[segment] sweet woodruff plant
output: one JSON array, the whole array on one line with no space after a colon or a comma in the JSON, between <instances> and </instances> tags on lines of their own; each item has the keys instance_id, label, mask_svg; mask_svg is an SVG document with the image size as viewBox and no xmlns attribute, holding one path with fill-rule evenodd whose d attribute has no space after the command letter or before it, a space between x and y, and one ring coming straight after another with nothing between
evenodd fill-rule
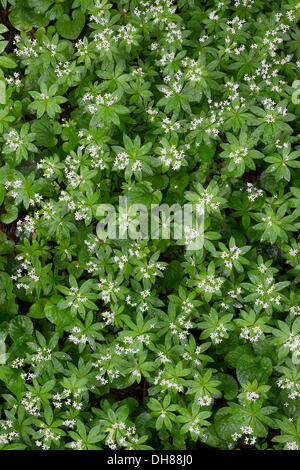
<instances>
[{"instance_id":1,"label":"sweet woodruff plant","mask_svg":"<svg viewBox=\"0 0 300 470\"><path fill-rule=\"evenodd\" d=\"M221 449L300 449L299 383L300 339L300 241L300 205L299 84L300 58L299 3L295 0L150 0L10 0L0 0L0 207L0 449L202 449L206 446ZM97 236L100 204L118 205L119 197L126 197L129 204L203 205L203 246L189 251L182 241L171 238L122 239ZM168 220L161 218L160 224L173 223L172 212Z\"/></svg>"}]
</instances>

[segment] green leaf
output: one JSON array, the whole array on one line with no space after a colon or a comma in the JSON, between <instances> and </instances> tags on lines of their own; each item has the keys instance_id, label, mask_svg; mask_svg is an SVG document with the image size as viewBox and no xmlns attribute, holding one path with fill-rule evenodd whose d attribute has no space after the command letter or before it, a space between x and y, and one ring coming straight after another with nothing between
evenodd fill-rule
<instances>
[{"instance_id":1,"label":"green leaf","mask_svg":"<svg viewBox=\"0 0 300 470\"><path fill-rule=\"evenodd\" d=\"M237 365L237 378L240 383L245 383L248 381L253 381L256 379L260 383L265 382L272 373L272 363L270 359L265 357L257 357L245 354L238 360Z\"/></svg>"},{"instance_id":2,"label":"green leaf","mask_svg":"<svg viewBox=\"0 0 300 470\"><path fill-rule=\"evenodd\" d=\"M180 262L175 260L168 264L168 265L164 272L164 276L163 283L164 285L168 290L175 289L182 281L184 273Z\"/></svg>"},{"instance_id":3,"label":"green leaf","mask_svg":"<svg viewBox=\"0 0 300 470\"><path fill-rule=\"evenodd\" d=\"M2 214L0 217L1 222L8 224L12 223L13 221L17 219L18 215L18 208L13 204L7 204L5 208L6 209L6 213Z\"/></svg>"},{"instance_id":4,"label":"green leaf","mask_svg":"<svg viewBox=\"0 0 300 470\"><path fill-rule=\"evenodd\" d=\"M40 27L46 26L49 22L48 18L43 15L35 13L34 9L30 8L25 0L21 3L17 4L17 7L11 12L9 16L9 20L12 25L15 28L20 31L27 31L31 30L33 26Z\"/></svg>"},{"instance_id":5,"label":"green leaf","mask_svg":"<svg viewBox=\"0 0 300 470\"><path fill-rule=\"evenodd\" d=\"M45 308L46 300L44 299L39 299L33 304L31 306L29 310L28 315L29 317L38 319L45 318Z\"/></svg>"},{"instance_id":6,"label":"green leaf","mask_svg":"<svg viewBox=\"0 0 300 470\"><path fill-rule=\"evenodd\" d=\"M68 15L62 15L56 23L56 27L59 34L64 38L73 40L78 38L84 26L85 22L85 15L77 9L73 14L73 19L70 19Z\"/></svg>"},{"instance_id":7,"label":"green leaf","mask_svg":"<svg viewBox=\"0 0 300 470\"><path fill-rule=\"evenodd\" d=\"M6 102L6 85L4 81L2 80L0 80L0 104L5 104Z\"/></svg>"},{"instance_id":8,"label":"green leaf","mask_svg":"<svg viewBox=\"0 0 300 470\"><path fill-rule=\"evenodd\" d=\"M31 321L28 317L21 315L16 318L12 320L9 326L9 334L13 340L21 338L24 336L30 336L33 332L33 325Z\"/></svg>"},{"instance_id":9,"label":"green leaf","mask_svg":"<svg viewBox=\"0 0 300 470\"><path fill-rule=\"evenodd\" d=\"M243 417L233 416L230 411L226 408L220 408L216 413L214 420L215 429L217 434L219 438L228 442L233 442L232 438L232 434L236 433L240 433L240 428L243 424Z\"/></svg>"},{"instance_id":10,"label":"green leaf","mask_svg":"<svg viewBox=\"0 0 300 470\"><path fill-rule=\"evenodd\" d=\"M55 146L57 142L57 138L55 136L54 128L53 123L50 119L46 119L44 118L42 119L33 121L32 126L32 131L36 136L36 145L42 146L47 148L48 147L53 147Z\"/></svg>"},{"instance_id":11,"label":"green leaf","mask_svg":"<svg viewBox=\"0 0 300 470\"><path fill-rule=\"evenodd\" d=\"M0 56L0 67L9 68L15 68L17 66L16 62L12 59L6 56Z\"/></svg>"},{"instance_id":12,"label":"green leaf","mask_svg":"<svg viewBox=\"0 0 300 470\"><path fill-rule=\"evenodd\" d=\"M217 380L221 380L221 385L218 387L224 392L224 396L227 400L231 400L235 399L238 393L238 385L236 381L231 375L222 373L218 373L213 377Z\"/></svg>"}]
</instances>

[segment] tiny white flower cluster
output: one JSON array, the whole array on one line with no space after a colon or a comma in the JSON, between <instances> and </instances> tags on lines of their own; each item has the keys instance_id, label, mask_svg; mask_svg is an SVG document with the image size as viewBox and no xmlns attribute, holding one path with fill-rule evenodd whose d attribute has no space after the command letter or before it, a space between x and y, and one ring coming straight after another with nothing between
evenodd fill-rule
<instances>
[{"instance_id":1,"label":"tiny white flower cluster","mask_svg":"<svg viewBox=\"0 0 300 470\"><path fill-rule=\"evenodd\" d=\"M195 435L200 435L201 431L201 429L198 424L199 422L199 418L195 418L189 428L189 432L192 433L197 434Z\"/></svg>"},{"instance_id":2,"label":"tiny white flower cluster","mask_svg":"<svg viewBox=\"0 0 300 470\"><path fill-rule=\"evenodd\" d=\"M158 373L158 375L154 380L153 384L155 385L159 385L161 387L168 389L174 389L178 392L183 392L183 387L182 385L178 385L176 382L171 380L167 378L168 376L165 370L160 370Z\"/></svg>"},{"instance_id":3,"label":"tiny white flower cluster","mask_svg":"<svg viewBox=\"0 0 300 470\"><path fill-rule=\"evenodd\" d=\"M31 199L29 201L29 205L34 207L35 206L40 206L43 201L43 196L38 193L35 193Z\"/></svg>"},{"instance_id":4,"label":"tiny white flower cluster","mask_svg":"<svg viewBox=\"0 0 300 470\"><path fill-rule=\"evenodd\" d=\"M17 234L24 232L25 233L31 234L35 232L37 226L38 220L40 216L38 212L35 212L33 216L28 215L27 214L23 220L18 220L17 222L17 226L16 230ZM27 288L24 286L20 286L22 287Z\"/></svg>"},{"instance_id":5,"label":"tiny white flower cluster","mask_svg":"<svg viewBox=\"0 0 300 470\"><path fill-rule=\"evenodd\" d=\"M203 395L197 399L197 403L201 406L199 407L209 406L212 402L212 397L208 395Z\"/></svg>"},{"instance_id":6,"label":"tiny white flower cluster","mask_svg":"<svg viewBox=\"0 0 300 470\"><path fill-rule=\"evenodd\" d=\"M229 157L229 158L233 159L236 164L238 164L242 162L245 156L246 157L248 154L248 149L246 148L240 148L233 152L230 152Z\"/></svg>"},{"instance_id":7,"label":"tiny white flower cluster","mask_svg":"<svg viewBox=\"0 0 300 470\"><path fill-rule=\"evenodd\" d=\"M101 313L102 317L104 320L105 325L107 326L112 324L112 325L114 324L115 314L114 312L106 311L102 312Z\"/></svg>"},{"instance_id":8,"label":"tiny white flower cluster","mask_svg":"<svg viewBox=\"0 0 300 470\"><path fill-rule=\"evenodd\" d=\"M142 78L143 78L145 74L144 73L141 67L139 67L137 68L132 70L131 74L133 77Z\"/></svg>"},{"instance_id":9,"label":"tiny white flower cluster","mask_svg":"<svg viewBox=\"0 0 300 470\"><path fill-rule=\"evenodd\" d=\"M3 422L2 421L1 425L4 430L7 430L13 427L13 422L11 420L7 420Z\"/></svg>"},{"instance_id":10,"label":"tiny white flower cluster","mask_svg":"<svg viewBox=\"0 0 300 470\"><path fill-rule=\"evenodd\" d=\"M184 239L187 245L197 241L197 240L201 241L200 240L203 235L203 231L201 228L201 227L197 229L189 226L189 225L185 226L184 227Z\"/></svg>"},{"instance_id":11,"label":"tiny white flower cluster","mask_svg":"<svg viewBox=\"0 0 300 470\"><path fill-rule=\"evenodd\" d=\"M151 344L150 343L150 337L151 336L142 334L143 335L137 335L135 339L147 345ZM134 337L132 336L125 336L123 339L124 344L133 344L134 342Z\"/></svg>"},{"instance_id":12,"label":"tiny white flower cluster","mask_svg":"<svg viewBox=\"0 0 300 470\"><path fill-rule=\"evenodd\" d=\"M3 445L9 444L14 441L14 439L18 438L19 437L19 433L15 432L16 431L11 431L11 432L4 434L0 434L0 444L5 444Z\"/></svg>"},{"instance_id":13,"label":"tiny white flower cluster","mask_svg":"<svg viewBox=\"0 0 300 470\"><path fill-rule=\"evenodd\" d=\"M177 131L181 128L181 124L179 122L171 120L171 119L167 117L162 120L161 126L165 131L166 135L168 132L175 131L175 132Z\"/></svg>"},{"instance_id":14,"label":"tiny white flower cluster","mask_svg":"<svg viewBox=\"0 0 300 470\"><path fill-rule=\"evenodd\" d=\"M128 252L121 255L122 254L115 255L113 258L114 264L115 262L118 266L118 270L123 270L125 267L126 263L131 263L129 262L134 261L143 257L142 253L141 252L141 248L137 242L131 244L128 248Z\"/></svg>"},{"instance_id":15,"label":"tiny white flower cluster","mask_svg":"<svg viewBox=\"0 0 300 470\"><path fill-rule=\"evenodd\" d=\"M128 211L122 208L121 207L119 214L119 228L121 232L126 231L131 223L134 222L134 221L136 217L136 213L134 214L130 214L130 210Z\"/></svg>"},{"instance_id":16,"label":"tiny white flower cluster","mask_svg":"<svg viewBox=\"0 0 300 470\"><path fill-rule=\"evenodd\" d=\"M91 114L95 114L102 107L109 107L113 105L116 101L116 99L111 93L99 94L93 94L88 92L84 95L82 99L84 103L90 103L87 105L87 109Z\"/></svg>"},{"instance_id":17,"label":"tiny white flower cluster","mask_svg":"<svg viewBox=\"0 0 300 470\"><path fill-rule=\"evenodd\" d=\"M79 55L82 56L88 55L88 44L85 44L83 40L81 39L79 39L75 44L75 48L76 48Z\"/></svg>"},{"instance_id":18,"label":"tiny white flower cluster","mask_svg":"<svg viewBox=\"0 0 300 470\"><path fill-rule=\"evenodd\" d=\"M17 46L14 50L14 52L17 56L22 58L25 59L32 58L36 58L39 56L38 52L40 49L37 43L37 40L28 38L26 41L26 43L21 41L20 35L16 35L14 41Z\"/></svg>"},{"instance_id":19,"label":"tiny white flower cluster","mask_svg":"<svg viewBox=\"0 0 300 470\"><path fill-rule=\"evenodd\" d=\"M170 326L171 334L177 336L181 340L185 340L189 334L189 330L193 327L192 323L188 320L186 315L181 315L176 319L178 323L178 325L177 325L172 322L170 322Z\"/></svg>"},{"instance_id":20,"label":"tiny white flower cluster","mask_svg":"<svg viewBox=\"0 0 300 470\"><path fill-rule=\"evenodd\" d=\"M263 334L263 332L260 327L256 326L250 327L251 326L246 326L242 328L240 333L240 337L253 343L257 342L259 339Z\"/></svg>"},{"instance_id":21,"label":"tiny white flower cluster","mask_svg":"<svg viewBox=\"0 0 300 470\"><path fill-rule=\"evenodd\" d=\"M215 329L210 335L210 337L214 343L218 344L222 342L224 338L226 331L227 333L227 328L221 323L219 323L219 324Z\"/></svg>"},{"instance_id":22,"label":"tiny white flower cluster","mask_svg":"<svg viewBox=\"0 0 300 470\"><path fill-rule=\"evenodd\" d=\"M71 442L70 445L72 449L77 450L83 450L83 443L81 439L77 439L79 440L73 441Z\"/></svg>"},{"instance_id":23,"label":"tiny white flower cluster","mask_svg":"<svg viewBox=\"0 0 300 470\"><path fill-rule=\"evenodd\" d=\"M100 11L95 14L92 14L90 17L90 21L94 22L98 25L105 26L108 24L108 20L105 16L104 14L104 10ZM95 5L96 7L96 4Z\"/></svg>"},{"instance_id":24,"label":"tiny white flower cluster","mask_svg":"<svg viewBox=\"0 0 300 470\"><path fill-rule=\"evenodd\" d=\"M88 216L89 212L89 206L85 202L80 199L80 196L73 195L73 199L66 191L61 191L61 195L59 197L59 201L63 201L67 202L68 208L70 211L74 212L74 216L76 221L82 220L86 220ZM71 186L75 187L80 184L86 182L83 178L77 175L69 175L68 176ZM49 211L48 214L49 217ZM51 210L50 213L51 215ZM75 176L75 180L74 177Z\"/></svg>"},{"instance_id":25,"label":"tiny white flower cluster","mask_svg":"<svg viewBox=\"0 0 300 470\"><path fill-rule=\"evenodd\" d=\"M132 25L129 23L126 24L119 27L118 33L120 33L115 36L115 41L125 41L126 44L129 45L133 44L135 41L135 33L137 32L137 28Z\"/></svg>"},{"instance_id":26,"label":"tiny white flower cluster","mask_svg":"<svg viewBox=\"0 0 300 470\"><path fill-rule=\"evenodd\" d=\"M5 188L6 190L10 188L11 187L16 188L14 189L18 189L22 188L23 190L22 181L19 179L17 179L13 181L6 181L5 184Z\"/></svg>"},{"instance_id":27,"label":"tiny white flower cluster","mask_svg":"<svg viewBox=\"0 0 300 470\"><path fill-rule=\"evenodd\" d=\"M172 145L169 149L163 148L161 148L160 152L161 154L160 159L163 163L165 166L170 167L174 170L178 170L182 165L182 162L185 157L184 151L182 150L178 150L175 145Z\"/></svg>"},{"instance_id":28,"label":"tiny white flower cluster","mask_svg":"<svg viewBox=\"0 0 300 470\"><path fill-rule=\"evenodd\" d=\"M262 197L264 193L263 194L263 190L255 188L255 187L253 184L248 182L247 185L248 199L252 202L254 202L258 197Z\"/></svg>"},{"instance_id":29,"label":"tiny white flower cluster","mask_svg":"<svg viewBox=\"0 0 300 470\"><path fill-rule=\"evenodd\" d=\"M236 298L241 294L242 290L242 288L241 287L237 287L236 289L228 291L228 294L230 297L235 299Z\"/></svg>"},{"instance_id":30,"label":"tiny white flower cluster","mask_svg":"<svg viewBox=\"0 0 300 470\"><path fill-rule=\"evenodd\" d=\"M203 68L194 59L190 58L186 58L182 60L182 62L183 66L188 68L186 75L187 79L193 82L199 82L204 79Z\"/></svg>"},{"instance_id":31,"label":"tiny white flower cluster","mask_svg":"<svg viewBox=\"0 0 300 470\"><path fill-rule=\"evenodd\" d=\"M24 380L30 381L34 379L39 375L35 373L30 373L22 372L20 375L20 377Z\"/></svg>"},{"instance_id":32,"label":"tiny white flower cluster","mask_svg":"<svg viewBox=\"0 0 300 470\"><path fill-rule=\"evenodd\" d=\"M241 5L246 8L250 8L255 4L255 0L235 0L234 6L237 7L239 7Z\"/></svg>"},{"instance_id":33,"label":"tiny white flower cluster","mask_svg":"<svg viewBox=\"0 0 300 470\"><path fill-rule=\"evenodd\" d=\"M81 389L77 389L76 391L72 391L66 388L60 393L56 392L54 396L53 394L51 401L52 400L54 407L59 409L61 409L64 405L69 412L71 406L74 410L81 410L83 405L83 403L79 400L81 399L82 391Z\"/></svg>"},{"instance_id":34,"label":"tiny white flower cluster","mask_svg":"<svg viewBox=\"0 0 300 470\"><path fill-rule=\"evenodd\" d=\"M101 364L102 360L98 360L96 364L94 362L93 366L98 368L98 374L95 378L99 381L102 386L106 385L119 377L120 377L120 371L116 369L111 369L103 370L105 369L97 364ZM107 378L105 378L105 373L107 374Z\"/></svg>"},{"instance_id":35,"label":"tiny white flower cluster","mask_svg":"<svg viewBox=\"0 0 300 470\"><path fill-rule=\"evenodd\" d=\"M209 190L204 189L201 194L199 198L198 203L201 205L205 205L205 207L208 207L214 210L216 210L219 208L220 204L220 202L218 201L214 202L214 195L208 191Z\"/></svg>"},{"instance_id":36,"label":"tiny white flower cluster","mask_svg":"<svg viewBox=\"0 0 300 470\"><path fill-rule=\"evenodd\" d=\"M48 159L42 159L36 164L37 169L42 169L44 170L43 177L48 179L55 175L55 162L53 162Z\"/></svg>"},{"instance_id":37,"label":"tiny white flower cluster","mask_svg":"<svg viewBox=\"0 0 300 470\"><path fill-rule=\"evenodd\" d=\"M290 333L289 337L284 346L288 348L290 352L291 352L297 356L300 356L300 335L298 334Z\"/></svg>"},{"instance_id":38,"label":"tiny white flower cluster","mask_svg":"<svg viewBox=\"0 0 300 470\"><path fill-rule=\"evenodd\" d=\"M290 313L296 316L300 315L300 307L298 304L297 306L293 306L289 309Z\"/></svg>"},{"instance_id":39,"label":"tiny white flower cluster","mask_svg":"<svg viewBox=\"0 0 300 470\"><path fill-rule=\"evenodd\" d=\"M265 273L266 272L268 268L266 267L264 263L262 263L258 266L258 270L262 273Z\"/></svg>"},{"instance_id":40,"label":"tiny white flower cluster","mask_svg":"<svg viewBox=\"0 0 300 470\"><path fill-rule=\"evenodd\" d=\"M278 139L275 141L275 145L278 150L282 150L283 149L288 148L289 145L288 142L282 142L282 145L280 139Z\"/></svg>"},{"instance_id":41,"label":"tiny white flower cluster","mask_svg":"<svg viewBox=\"0 0 300 470\"><path fill-rule=\"evenodd\" d=\"M296 257L298 255L299 251L300 250L296 249L290 248L289 255L293 257Z\"/></svg>"},{"instance_id":42,"label":"tiny white flower cluster","mask_svg":"<svg viewBox=\"0 0 300 470\"><path fill-rule=\"evenodd\" d=\"M118 264L118 268L121 270L123 270L126 264L129 260L129 259L125 254L121 256L114 256L114 262Z\"/></svg>"},{"instance_id":43,"label":"tiny white flower cluster","mask_svg":"<svg viewBox=\"0 0 300 470\"><path fill-rule=\"evenodd\" d=\"M218 136L223 123L224 123L224 119L221 115L224 113L225 107L230 104L230 99L225 100L223 103L213 102L210 98L207 101L209 108L205 116L199 117L194 119L188 123L188 127L191 131L204 132L210 137L208 138L216 139ZM196 147L200 146L200 142L196 142Z\"/></svg>"},{"instance_id":44,"label":"tiny white flower cluster","mask_svg":"<svg viewBox=\"0 0 300 470\"><path fill-rule=\"evenodd\" d=\"M68 420L69 419L65 420L62 423L62 425L68 427L72 429L75 425L76 424L76 420L74 419L70 419Z\"/></svg>"},{"instance_id":45,"label":"tiny white flower cluster","mask_svg":"<svg viewBox=\"0 0 300 470\"><path fill-rule=\"evenodd\" d=\"M41 440L36 440L35 443L38 447L40 447L44 450L49 450L51 446L51 441L59 441L61 437L60 435L55 433L51 428L47 428L45 424L41 422L40 427L41 428L37 431L41 434L41 438L42 438L44 442L40 441Z\"/></svg>"},{"instance_id":46,"label":"tiny white flower cluster","mask_svg":"<svg viewBox=\"0 0 300 470\"><path fill-rule=\"evenodd\" d=\"M116 155L113 166L113 169L122 170L126 169L128 165L130 160L128 154L125 152L121 152Z\"/></svg>"},{"instance_id":47,"label":"tiny white flower cluster","mask_svg":"<svg viewBox=\"0 0 300 470\"><path fill-rule=\"evenodd\" d=\"M84 243L87 247L89 253L93 253L97 247L99 242L96 236L91 236L90 235L89 240L84 240Z\"/></svg>"},{"instance_id":48,"label":"tiny white flower cluster","mask_svg":"<svg viewBox=\"0 0 300 470\"><path fill-rule=\"evenodd\" d=\"M197 287L201 290L202 290L206 293L215 293L219 291L225 279L217 278L213 275L208 275L201 281L197 284Z\"/></svg>"},{"instance_id":49,"label":"tiny white flower cluster","mask_svg":"<svg viewBox=\"0 0 300 470\"><path fill-rule=\"evenodd\" d=\"M15 151L24 143L23 141L16 130L14 129L9 132L8 137L6 141L6 143L11 149Z\"/></svg>"},{"instance_id":50,"label":"tiny white flower cluster","mask_svg":"<svg viewBox=\"0 0 300 470\"><path fill-rule=\"evenodd\" d=\"M31 361L33 365L39 364L41 362L46 361L50 361L52 360L51 349L43 348L39 348L38 352L34 355L31 356Z\"/></svg>"},{"instance_id":51,"label":"tiny white flower cluster","mask_svg":"<svg viewBox=\"0 0 300 470\"><path fill-rule=\"evenodd\" d=\"M55 71L56 76L59 78L70 75L72 71L71 69L70 62L66 61L65 63L59 62L56 67L54 73Z\"/></svg>"},{"instance_id":52,"label":"tiny white flower cluster","mask_svg":"<svg viewBox=\"0 0 300 470\"><path fill-rule=\"evenodd\" d=\"M171 363L172 361L168 358L167 357L163 352L159 352L157 355L163 364L164 363Z\"/></svg>"},{"instance_id":53,"label":"tiny white flower cluster","mask_svg":"<svg viewBox=\"0 0 300 470\"><path fill-rule=\"evenodd\" d=\"M287 113L287 108L283 108L280 106L275 106L276 104L275 102L269 99L264 99L263 103L268 111L265 117L267 123L275 123L276 119L279 115L285 116Z\"/></svg>"},{"instance_id":54,"label":"tiny white flower cluster","mask_svg":"<svg viewBox=\"0 0 300 470\"><path fill-rule=\"evenodd\" d=\"M20 88L22 84L22 82L20 78L19 79L20 75L18 72L14 72L13 75L13 77L5 77L5 79L8 85L13 85L17 87L18 88Z\"/></svg>"},{"instance_id":55,"label":"tiny white flower cluster","mask_svg":"<svg viewBox=\"0 0 300 470\"><path fill-rule=\"evenodd\" d=\"M157 110L150 108L149 107L146 111L146 113L150 116L150 120L151 122L154 121L156 116L157 116L158 112Z\"/></svg>"},{"instance_id":56,"label":"tiny white flower cluster","mask_svg":"<svg viewBox=\"0 0 300 470\"><path fill-rule=\"evenodd\" d=\"M286 445L288 450L299 450L299 446L297 445L296 441L289 441L291 442L287 442Z\"/></svg>"},{"instance_id":57,"label":"tiny white flower cluster","mask_svg":"<svg viewBox=\"0 0 300 470\"><path fill-rule=\"evenodd\" d=\"M98 284L98 286L100 290L100 295L103 301L106 303L110 302L112 293L114 294L119 292L120 291L120 287L118 287L116 281L110 281L104 278L102 278Z\"/></svg>"},{"instance_id":58,"label":"tiny white flower cluster","mask_svg":"<svg viewBox=\"0 0 300 470\"><path fill-rule=\"evenodd\" d=\"M80 328L75 326L75 327L72 328L72 334L69 335L69 340L75 344L85 344L89 341L88 336L82 333Z\"/></svg>"},{"instance_id":59,"label":"tiny white flower cluster","mask_svg":"<svg viewBox=\"0 0 300 470\"><path fill-rule=\"evenodd\" d=\"M52 216L53 218L54 213L58 211L58 207L55 207L53 203L51 202L45 202L42 206L41 214L44 218L46 220L51 220Z\"/></svg>"},{"instance_id":60,"label":"tiny white flower cluster","mask_svg":"<svg viewBox=\"0 0 300 470\"><path fill-rule=\"evenodd\" d=\"M300 397L300 390L299 392L300 387L300 383L289 379L290 378L282 377L284 378L280 378L277 382L278 387L284 390L288 390L289 391L288 398L294 400Z\"/></svg>"},{"instance_id":61,"label":"tiny white flower cluster","mask_svg":"<svg viewBox=\"0 0 300 470\"><path fill-rule=\"evenodd\" d=\"M237 16L236 16L231 20L229 20L225 23L228 25L226 29L226 31L230 32L230 34L235 35L243 26L246 22L246 20L242 20Z\"/></svg>"},{"instance_id":62,"label":"tiny white flower cluster","mask_svg":"<svg viewBox=\"0 0 300 470\"><path fill-rule=\"evenodd\" d=\"M136 436L136 430L135 426L126 426L124 422L117 422L112 425L113 433L118 432L118 444L124 447L128 448L128 450L132 450L132 444L138 443L138 439ZM109 434L106 440L106 443L111 450L116 450L117 448L116 439L113 439L113 435ZM123 436L119 437L120 433Z\"/></svg>"},{"instance_id":63,"label":"tiny white flower cluster","mask_svg":"<svg viewBox=\"0 0 300 470\"><path fill-rule=\"evenodd\" d=\"M24 405L26 411L31 415L36 417L40 417L41 415L40 410L39 412L40 406L40 397L38 396L33 396L33 392L27 392L21 402L22 405Z\"/></svg>"},{"instance_id":64,"label":"tiny white flower cluster","mask_svg":"<svg viewBox=\"0 0 300 470\"><path fill-rule=\"evenodd\" d=\"M24 288L26 291L32 289L32 282L37 283L40 278L36 273L36 269L32 266L32 262L30 260L26 259L21 255L16 256L16 260L20 262L19 266L15 274L10 276L12 280L17 281L23 277L23 282L18 282L15 286L19 289Z\"/></svg>"},{"instance_id":65,"label":"tiny white flower cluster","mask_svg":"<svg viewBox=\"0 0 300 470\"><path fill-rule=\"evenodd\" d=\"M270 286L267 288L262 285L264 284L259 284L256 289L257 297L255 301L255 305L260 306L264 308L268 308L271 304L280 305L280 302L281 298L280 294L273 296L272 293L274 291L275 287L274 281L272 277L268 277L267 279L266 277L266 283Z\"/></svg>"},{"instance_id":66,"label":"tiny white flower cluster","mask_svg":"<svg viewBox=\"0 0 300 470\"><path fill-rule=\"evenodd\" d=\"M116 343L114 351L115 354L119 356L127 356L132 354L134 355L138 354L139 351L140 353L140 348L136 347L136 348L121 346L117 343Z\"/></svg>"},{"instance_id":67,"label":"tiny white flower cluster","mask_svg":"<svg viewBox=\"0 0 300 470\"><path fill-rule=\"evenodd\" d=\"M11 366L12 368L16 368L17 369L23 367L25 359L23 358L17 358L12 362Z\"/></svg>"},{"instance_id":68,"label":"tiny white flower cluster","mask_svg":"<svg viewBox=\"0 0 300 470\"><path fill-rule=\"evenodd\" d=\"M240 429L241 433L236 433L238 432L233 433L232 436L231 436L234 441L237 441L243 437L243 435L245 435L244 439L244 443L248 445L254 445L256 442L256 437L251 434L253 434L253 430L252 427L248 426L242 426Z\"/></svg>"},{"instance_id":69,"label":"tiny white flower cluster","mask_svg":"<svg viewBox=\"0 0 300 470\"><path fill-rule=\"evenodd\" d=\"M182 93L181 92L183 87L183 83L180 82L181 78L181 73L180 76L176 77L175 75L175 80L171 81L171 77L167 75L164 79L163 78L164 82L168 84L168 87L163 87L161 91L165 96L165 98L169 98L174 95Z\"/></svg>"},{"instance_id":70,"label":"tiny white flower cluster","mask_svg":"<svg viewBox=\"0 0 300 470\"><path fill-rule=\"evenodd\" d=\"M167 43L173 44L171 43L177 42L182 43L183 39L182 32L184 29L184 27L177 23L169 22L170 23L166 23L166 28L167 32L166 37Z\"/></svg>"},{"instance_id":71,"label":"tiny white flower cluster","mask_svg":"<svg viewBox=\"0 0 300 470\"><path fill-rule=\"evenodd\" d=\"M241 253L241 249L236 246L234 246L230 248L229 251L224 251L221 253L221 257L224 261L226 267L231 269L233 266L232 260L238 260L239 257Z\"/></svg>"},{"instance_id":72,"label":"tiny white flower cluster","mask_svg":"<svg viewBox=\"0 0 300 470\"><path fill-rule=\"evenodd\" d=\"M145 279L149 279L151 275L155 277L158 276L160 272L165 270L166 268L165 266L158 262L159 263L155 263L151 261L144 267L142 267L141 266L140 271L143 275L144 280Z\"/></svg>"},{"instance_id":73,"label":"tiny white flower cluster","mask_svg":"<svg viewBox=\"0 0 300 470\"><path fill-rule=\"evenodd\" d=\"M108 167L104 160L104 151L101 146L102 145L91 145L87 147L86 151L88 152L91 157L91 167L94 168L100 168L98 169L103 170Z\"/></svg>"},{"instance_id":74,"label":"tiny white flower cluster","mask_svg":"<svg viewBox=\"0 0 300 470\"><path fill-rule=\"evenodd\" d=\"M247 392L246 395L246 399L249 401L254 403L255 401L259 399L259 394L255 392Z\"/></svg>"},{"instance_id":75,"label":"tiny white flower cluster","mask_svg":"<svg viewBox=\"0 0 300 470\"><path fill-rule=\"evenodd\" d=\"M194 304L193 306L192 302L188 299L182 301L181 308L185 314L190 314L194 308Z\"/></svg>"}]
</instances>

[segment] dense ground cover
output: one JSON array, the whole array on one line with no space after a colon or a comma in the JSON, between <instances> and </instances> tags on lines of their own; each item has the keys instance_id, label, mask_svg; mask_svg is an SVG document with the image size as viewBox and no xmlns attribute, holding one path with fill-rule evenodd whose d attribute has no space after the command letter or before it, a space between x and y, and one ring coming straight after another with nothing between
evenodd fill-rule
<instances>
[{"instance_id":1,"label":"dense ground cover","mask_svg":"<svg viewBox=\"0 0 300 470\"><path fill-rule=\"evenodd\" d=\"M300 215L299 77L300 59L299 3L293 0L273 1L252 0L154 0L109 2L104 0L1 0L0 21L0 205L0 360L0 449L205 449L298 449L300 445L299 389L300 321L299 317L300 247L299 239ZM193 251L175 239L114 240L96 235L99 203L118 204L119 196L127 196L129 203L158 204L204 203L204 247Z\"/></svg>"}]
</instances>

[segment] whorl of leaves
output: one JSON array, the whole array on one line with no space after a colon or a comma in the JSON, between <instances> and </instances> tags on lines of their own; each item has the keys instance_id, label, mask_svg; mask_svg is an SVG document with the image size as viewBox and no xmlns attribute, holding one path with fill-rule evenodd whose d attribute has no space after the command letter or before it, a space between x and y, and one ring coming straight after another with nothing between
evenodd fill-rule
<instances>
[{"instance_id":1,"label":"whorl of leaves","mask_svg":"<svg viewBox=\"0 0 300 470\"><path fill-rule=\"evenodd\" d=\"M299 384L300 332L300 267L300 155L299 134L300 56L299 5L296 0L118 0L1 0L0 19L0 374L0 449L197 449L206 445L221 449L300 449ZM96 232L99 204L118 204L119 196L127 196L129 203L182 205L201 201L205 203L204 248L189 252L181 242L172 239L126 240L98 239Z\"/></svg>"}]
</instances>

